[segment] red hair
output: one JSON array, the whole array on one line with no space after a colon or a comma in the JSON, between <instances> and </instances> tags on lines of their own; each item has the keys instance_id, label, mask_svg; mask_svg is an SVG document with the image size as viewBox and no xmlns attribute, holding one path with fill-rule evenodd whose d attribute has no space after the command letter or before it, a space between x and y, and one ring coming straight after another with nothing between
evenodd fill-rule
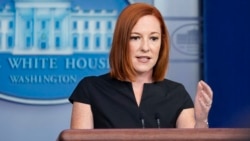
<instances>
[{"instance_id":1,"label":"red hair","mask_svg":"<svg viewBox=\"0 0 250 141\"><path fill-rule=\"evenodd\" d=\"M136 3L130 5L123 10L119 16L116 25L113 38L112 47L110 53L109 59L110 65L110 71L111 77L124 81L127 80L134 81L136 73L132 65L131 59L129 53L129 45L130 35L133 28L137 22L140 18L147 15L151 15L155 16L158 20L160 24L161 28L161 46L158 60L155 65L153 69L153 73L152 75L153 81L162 81L165 77L169 59L169 36L162 16L158 9L151 5L144 3Z\"/></svg>"}]
</instances>

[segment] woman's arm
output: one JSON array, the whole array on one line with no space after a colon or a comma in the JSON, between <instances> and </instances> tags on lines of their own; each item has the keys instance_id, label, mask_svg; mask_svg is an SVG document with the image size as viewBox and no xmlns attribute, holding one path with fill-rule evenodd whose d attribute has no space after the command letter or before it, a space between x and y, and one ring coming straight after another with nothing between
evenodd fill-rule
<instances>
[{"instance_id":1,"label":"woman's arm","mask_svg":"<svg viewBox=\"0 0 250 141\"><path fill-rule=\"evenodd\" d=\"M177 120L176 125L177 128L208 128L208 115L211 107L213 95L213 93L210 87L203 81L198 82L197 91L194 103L194 108L184 109L180 114Z\"/></svg>"},{"instance_id":2,"label":"woman's arm","mask_svg":"<svg viewBox=\"0 0 250 141\"><path fill-rule=\"evenodd\" d=\"M176 125L177 128L208 128L208 124L206 120L202 121L204 120L198 121L196 120L194 114L195 116L194 112L194 108L190 108L188 109L184 109L180 114L177 120Z\"/></svg>"},{"instance_id":3,"label":"woman's arm","mask_svg":"<svg viewBox=\"0 0 250 141\"><path fill-rule=\"evenodd\" d=\"M184 109L180 114L177 120L176 125L177 128L194 128L195 124L194 112L194 108L190 108L188 109Z\"/></svg>"},{"instance_id":4,"label":"woman's arm","mask_svg":"<svg viewBox=\"0 0 250 141\"><path fill-rule=\"evenodd\" d=\"M89 104L86 104L78 102L74 102L73 105L71 120L71 123L70 128L73 129L93 129L93 118L91 108Z\"/></svg>"}]
</instances>

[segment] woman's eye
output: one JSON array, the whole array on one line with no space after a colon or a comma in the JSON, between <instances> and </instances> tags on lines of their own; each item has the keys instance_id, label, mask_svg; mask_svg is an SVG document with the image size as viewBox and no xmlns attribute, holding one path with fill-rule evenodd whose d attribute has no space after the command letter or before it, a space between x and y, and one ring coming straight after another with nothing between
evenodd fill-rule
<instances>
[{"instance_id":1,"label":"woman's eye","mask_svg":"<svg viewBox=\"0 0 250 141\"><path fill-rule=\"evenodd\" d=\"M137 40L141 38L138 36L132 36L131 35L130 40Z\"/></svg>"},{"instance_id":2,"label":"woman's eye","mask_svg":"<svg viewBox=\"0 0 250 141\"><path fill-rule=\"evenodd\" d=\"M151 37L151 40L155 41L159 39L158 37Z\"/></svg>"}]
</instances>

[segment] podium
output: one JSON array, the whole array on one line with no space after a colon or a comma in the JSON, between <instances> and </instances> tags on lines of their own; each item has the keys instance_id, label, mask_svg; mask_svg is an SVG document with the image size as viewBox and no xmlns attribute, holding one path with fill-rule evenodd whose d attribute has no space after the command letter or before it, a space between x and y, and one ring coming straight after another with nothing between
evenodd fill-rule
<instances>
[{"instance_id":1,"label":"podium","mask_svg":"<svg viewBox=\"0 0 250 141\"><path fill-rule=\"evenodd\" d=\"M192 129L165 129L160 129L70 129L64 130L58 135L57 141L185 141L222 141L250 141L250 128L210 128L206 129L202 128Z\"/></svg>"}]
</instances>

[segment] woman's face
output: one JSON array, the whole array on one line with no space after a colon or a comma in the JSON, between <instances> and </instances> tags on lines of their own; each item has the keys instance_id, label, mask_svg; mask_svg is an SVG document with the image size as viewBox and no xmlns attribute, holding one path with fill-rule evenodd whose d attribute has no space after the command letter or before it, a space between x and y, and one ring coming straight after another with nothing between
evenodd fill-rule
<instances>
[{"instance_id":1,"label":"woman's face","mask_svg":"<svg viewBox=\"0 0 250 141\"><path fill-rule=\"evenodd\" d=\"M161 31L160 24L157 18L151 15L147 15L142 17L141 17L133 28L131 32L130 38L129 45L130 56L132 61L132 64L134 68L138 74L147 73L152 73L154 67L158 59L160 49L161 45Z\"/></svg>"}]
</instances>

